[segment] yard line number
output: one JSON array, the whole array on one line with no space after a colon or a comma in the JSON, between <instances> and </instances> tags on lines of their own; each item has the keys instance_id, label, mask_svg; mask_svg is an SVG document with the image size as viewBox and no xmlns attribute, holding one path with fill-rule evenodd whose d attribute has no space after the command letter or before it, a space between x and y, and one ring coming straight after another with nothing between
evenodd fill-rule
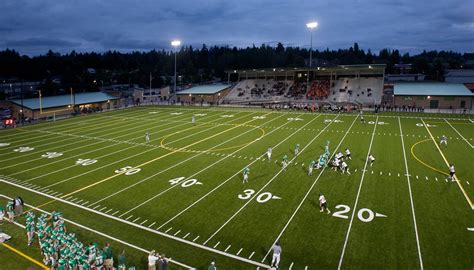
<instances>
[{"instance_id":1,"label":"yard line number","mask_svg":"<svg viewBox=\"0 0 474 270\"><path fill-rule=\"evenodd\" d=\"M20 152L20 153L24 152L28 152L34 150L34 148L30 147L19 147L19 148L12 150L15 152Z\"/></svg>"},{"instance_id":2,"label":"yard line number","mask_svg":"<svg viewBox=\"0 0 474 270\"><path fill-rule=\"evenodd\" d=\"M176 178L169 180L169 183L172 185L179 185L184 188L190 187L194 185L202 185L202 183L195 179L191 179L185 180L187 178L185 177L180 177ZM185 181L183 181L184 179Z\"/></svg>"},{"instance_id":3,"label":"yard line number","mask_svg":"<svg viewBox=\"0 0 474 270\"><path fill-rule=\"evenodd\" d=\"M51 158L49 159L59 157L63 155L63 153L57 152L47 152L40 157L49 158Z\"/></svg>"},{"instance_id":4,"label":"yard line number","mask_svg":"<svg viewBox=\"0 0 474 270\"><path fill-rule=\"evenodd\" d=\"M86 166L91 165L97 162L97 160L95 159L78 159L76 162L77 166L78 165Z\"/></svg>"},{"instance_id":5,"label":"yard line number","mask_svg":"<svg viewBox=\"0 0 474 270\"><path fill-rule=\"evenodd\" d=\"M376 213L370 209L366 208L362 208L358 211L357 216L360 221L367 223L373 221L375 217L385 217L387 216L379 213ZM344 219L348 219L348 215L345 215L351 211L350 207L346 205L338 205L334 207L337 209L341 209L341 210L334 212L332 216Z\"/></svg>"},{"instance_id":6,"label":"yard line number","mask_svg":"<svg viewBox=\"0 0 474 270\"><path fill-rule=\"evenodd\" d=\"M387 125L389 124L382 121L378 121L377 124L378 125ZM375 121L369 121L368 124L372 124L372 125L376 123Z\"/></svg>"},{"instance_id":7,"label":"yard line number","mask_svg":"<svg viewBox=\"0 0 474 270\"><path fill-rule=\"evenodd\" d=\"M132 175L137 173L141 171L141 168L135 168L131 166L125 166L125 167L115 170L115 173L122 173L126 175Z\"/></svg>"},{"instance_id":8,"label":"yard line number","mask_svg":"<svg viewBox=\"0 0 474 270\"><path fill-rule=\"evenodd\" d=\"M271 200L272 199L281 199L280 197L276 196L269 192L265 192L260 194L256 197L256 201L259 203L265 203ZM243 191L243 194L239 194L238 197L239 199L243 200L247 200L251 198L254 193L255 195L255 190L251 189L247 189Z\"/></svg>"}]
</instances>

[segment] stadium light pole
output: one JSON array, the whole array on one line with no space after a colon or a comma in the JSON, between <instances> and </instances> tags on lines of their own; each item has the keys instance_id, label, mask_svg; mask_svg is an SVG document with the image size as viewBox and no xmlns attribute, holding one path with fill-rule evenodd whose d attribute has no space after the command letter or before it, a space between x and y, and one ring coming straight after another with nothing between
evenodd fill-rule
<instances>
[{"instance_id":1,"label":"stadium light pole","mask_svg":"<svg viewBox=\"0 0 474 270\"><path fill-rule=\"evenodd\" d=\"M310 42L310 59L309 66L311 69L312 65L312 51L313 35L313 29L317 27L318 26L318 22L311 22L306 24L307 28L311 29L310 30L311 35Z\"/></svg>"},{"instance_id":2,"label":"stadium light pole","mask_svg":"<svg viewBox=\"0 0 474 270\"><path fill-rule=\"evenodd\" d=\"M310 37L311 35L310 42L310 52L309 67L307 75L307 93L309 90L309 73L312 66L312 52L313 34L313 29L314 29L318 26L318 22L314 21L306 24L306 27L310 29Z\"/></svg>"},{"instance_id":3,"label":"stadium light pole","mask_svg":"<svg viewBox=\"0 0 474 270\"><path fill-rule=\"evenodd\" d=\"M175 48L175 52L174 75L174 87L173 89L175 97L176 99L176 89L177 81L176 83L177 77L177 47L181 45L181 41L179 40L173 40L171 43L171 45Z\"/></svg>"}]
</instances>

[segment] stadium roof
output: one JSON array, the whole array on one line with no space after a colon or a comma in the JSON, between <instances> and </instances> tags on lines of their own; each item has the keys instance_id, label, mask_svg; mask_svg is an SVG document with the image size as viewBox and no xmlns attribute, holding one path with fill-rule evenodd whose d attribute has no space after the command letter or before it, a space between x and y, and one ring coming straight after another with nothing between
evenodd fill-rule
<instances>
[{"instance_id":1,"label":"stadium roof","mask_svg":"<svg viewBox=\"0 0 474 270\"><path fill-rule=\"evenodd\" d=\"M86 104L102 102L109 100L114 100L119 98L102 92L90 92L88 93L76 93L74 98L75 102L74 101L75 105L79 105ZM61 95L59 96L42 97L41 102L41 107L44 109L48 108L61 107L71 105L71 95ZM32 98L28 99L23 99L23 106L30 109L35 110L40 108L39 98ZM17 105L21 105L21 99L10 100Z\"/></svg>"},{"instance_id":2,"label":"stadium roof","mask_svg":"<svg viewBox=\"0 0 474 270\"><path fill-rule=\"evenodd\" d=\"M461 84L453 83L431 82L396 82L394 85L394 95L411 96L474 96L474 95L465 85Z\"/></svg>"},{"instance_id":3,"label":"stadium roof","mask_svg":"<svg viewBox=\"0 0 474 270\"><path fill-rule=\"evenodd\" d=\"M183 94L215 94L224 90L232 86L229 84L210 84L208 85L202 85L196 86L180 91L177 92L178 95Z\"/></svg>"},{"instance_id":4,"label":"stadium roof","mask_svg":"<svg viewBox=\"0 0 474 270\"><path fill-rule=\"evenodd\" d=\"M311 68L306 67L302 67L274 68L252 69L240 70L227 70L226 73L239 73L243 75L247 73L256 74L261 74L265 73L269 74L282 75L286 73L297 72L305 72L309 69L314 72L324 74L328 74L332 72L339 73L345 73L358 71L359 72L382 73L386 66L385 64L361 64L357 65L341 65L324 67L320 67L316 66Z\"/></svg>"}]
</instances>

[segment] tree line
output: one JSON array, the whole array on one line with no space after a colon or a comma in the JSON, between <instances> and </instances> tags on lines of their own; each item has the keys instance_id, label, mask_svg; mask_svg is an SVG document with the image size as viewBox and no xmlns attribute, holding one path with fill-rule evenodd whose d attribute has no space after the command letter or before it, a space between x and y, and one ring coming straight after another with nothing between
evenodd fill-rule
<instances>
[{"instance_id":1,"label":"tree line","mask_svg":"<svg viewBox=\"0 0 474 270\"><path fill-rule=\"evenodd\" d=\"M138 51L127 53L115 51L78 53L74 51L66 54L57 53L50 50L46 54L32 57L23 55L12 49L0 50L0 78L7 80L12 78L25 80L42 81L42 88L46 95L57 94L60 89L74 88L78 90L93 91L97 90L101 87L113 84L137 84L142 87L148 87L152 75L152 87L160 87L171 83L174 72L174 52L163 50L153 50L145 52ZM302 67L306 65L309 57L309 50L305 48L293 47L285 47L279 42L276 46L265 45L242 48L223 46L213 46L209 47L205 45L198 49L188 46L181 47L177 54L177 70L180 77L179 83L197 83L214 79L227 79L225 70L242 69L284 67ZM411 73L424 73L429 80L442 80L446 69L461 68L467 60L474 60L474 53L461 53L449 51L424 51L416 55L402 54L396 49L383 49L378 52L361 49L356 42L351 48L334 50L313 50L313 57L320 66L363 64L387 64L387 73L397 73L396 65L401 63L412 64ZM87 71L92 68L95 72ZM56 78L60 83L55 83Z\"/></svg>"}]
</instances>

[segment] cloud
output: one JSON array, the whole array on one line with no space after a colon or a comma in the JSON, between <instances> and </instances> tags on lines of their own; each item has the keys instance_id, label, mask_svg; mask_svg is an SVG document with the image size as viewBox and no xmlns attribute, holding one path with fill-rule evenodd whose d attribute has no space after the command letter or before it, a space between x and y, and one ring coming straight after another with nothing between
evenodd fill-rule
<instances>
[{"instance_id":1,"label":"cloud","mask_svg":"<svg viewBox=\"0 0 474 270\"><path fill-rule=\"evenodd\" d=\"M0 35L6 38L0 39L0 48L13 47L26 54L44 53L49 49L61 52L78 51L102 51L113 49L126 51L135 50L170 49L169 41L178 37L185 44L199 46L204 43L208 45L224 44L241 47L265 44L274 45L279 42L296 46L309 47L310 32L304 24L311 20L319 20L319 27L313 31L313 47L317 49L349 47L356 41L365 49L371 48L375 51L385 47L398 47L410 52L439 49L448 50L471 51L474 33L474 2L470 0L433 1L389 0L371 1L367 0L311 1L263 0L258 1L248 0L231 1L211 0L143 0L139 1L123 0L106 1L98 0L2 0L0 4Z\"/></svg>"}]
</instances>

